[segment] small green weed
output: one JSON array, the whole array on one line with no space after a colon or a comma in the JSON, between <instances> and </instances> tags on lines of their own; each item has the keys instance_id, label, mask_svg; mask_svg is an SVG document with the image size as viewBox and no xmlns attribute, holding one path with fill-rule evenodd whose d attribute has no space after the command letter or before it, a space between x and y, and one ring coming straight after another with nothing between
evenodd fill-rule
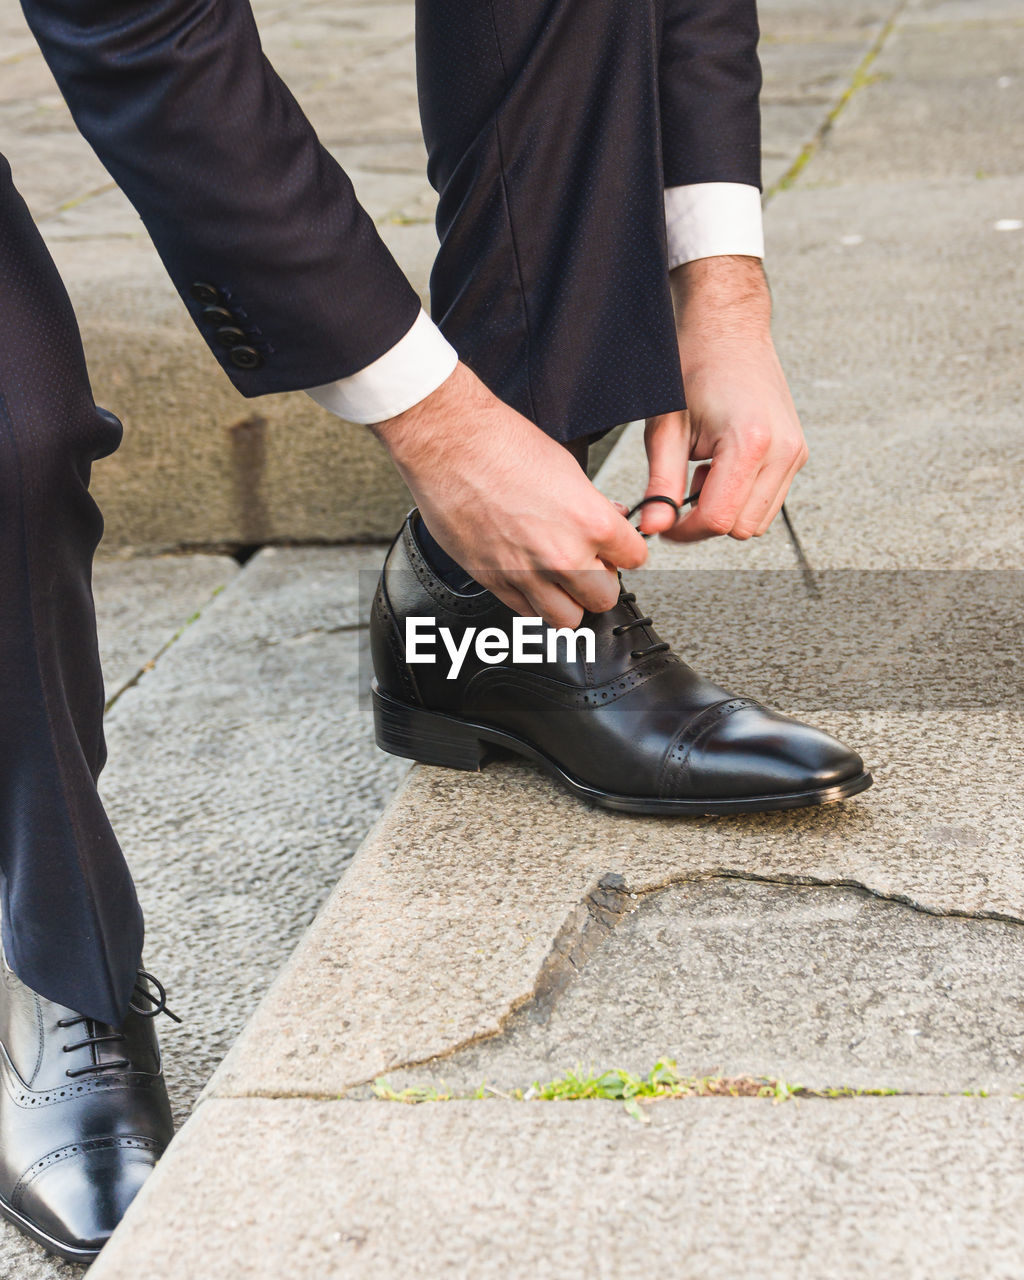
<instances>
[{"instance_id":1,"label":"small green weed","mask_svg":"<svg viewBox=\"0 0 1024 1280\"><path fill-rule=\"evenodd\" d=\"M637 1075L621 1069L610 1069L602 1072L588 1071L581 1066L545 1083L536 1080L528 1089L519 1088L506 1093L484 1084L469 1094L455 1094L443 1088L412 1086L396 1091L384 1076L376 1079L372 1087L373 1095L381 1100L412 1105L461 1099L466 1100L496 1097L522 1102L545 1101L606 1100L621 1101L627 1112L641 1123L649 1122L640 1105L667 1098L716 1097L746 1097L766 1099L779 1103L802 1097L838 1098L861 1096L891 1096L896 1090L860 1090L841 1088L815 1091L777 1079L748 1076L731 1077L716 1075L697 1077L680 1075L675 1060L665 1058L659 1060L647 1075Z\"/></svg>"}]
</instances>

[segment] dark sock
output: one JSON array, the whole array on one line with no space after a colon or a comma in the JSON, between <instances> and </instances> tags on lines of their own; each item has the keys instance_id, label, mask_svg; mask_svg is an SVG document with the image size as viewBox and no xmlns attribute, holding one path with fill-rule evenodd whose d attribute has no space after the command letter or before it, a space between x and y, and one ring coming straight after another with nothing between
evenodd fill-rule
<instances>
[{"instance_id":1,"label":"dark sock","mask_svg":"<svg viewBox=\"0 0 1024 1280\"><path fill-rule=\"evenodd\" d=\"M415 527L416 540L426 560L435 573L453 590L464 594L477 586L473 578L453 560L434 538L421 517Z\"/></svg>"}]
</instances>

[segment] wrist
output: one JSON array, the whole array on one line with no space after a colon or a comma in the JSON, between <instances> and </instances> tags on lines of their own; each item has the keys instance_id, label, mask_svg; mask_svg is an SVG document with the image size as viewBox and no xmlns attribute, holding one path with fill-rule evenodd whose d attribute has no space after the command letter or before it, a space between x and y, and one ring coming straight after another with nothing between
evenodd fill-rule
<instances>
[{"instance_id":1,"label":"wrist","mask_svg":"<svg viewBox=\"0 0 1024 1280\"><path fill-rule=\"evenodd\" d=\"M426 397L401 413L390 418L370 425L372 433L384 443L393 461L400 467L406 462L422 456L424 452L435 452L442 448L453 405L464 400L472 391L476 380L467 366L459 362L451 375Z\"/></svg>"},{"instance_id":2,"label":"wrist","mask_svg":"<svg viewBox=\"0 0 1024 1280\"><path fill-rule=\"evenodd\" d=\"M725 255L694 260L676 267L669 273L678 326L682 327L684 321L697 322L714 330L718 328L730 330L740 327L751 332L770 332L771 296L761 259L743 256Z\"/></svg>"}]
</instances>

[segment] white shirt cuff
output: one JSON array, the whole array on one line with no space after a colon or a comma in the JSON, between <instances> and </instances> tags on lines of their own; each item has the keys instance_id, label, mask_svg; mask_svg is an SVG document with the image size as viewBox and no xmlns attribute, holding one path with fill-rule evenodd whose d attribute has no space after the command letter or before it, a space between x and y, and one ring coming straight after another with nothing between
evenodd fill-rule
<instances>
[{"instance_id":1,"label":"white shirt cuff","mask_svg":"<svg viewBox=\"0 0 1024 1280\"><path fill-rule=\"evenodd\" d=\"M381 422L407 410L437 389L455 371L459 356L422 308L411 328L393 347L369 365L349 376L328 384L307 389L307 394L330 413L351 422L364 424Z\"/></svg>"},{"instance_id":2,"label":"white shirt cuff","mask_svg":"<svg viewBox=\"0 0 1024 1280\"><path fill-rule=\"evenodd\" d=\"M711 182L668 187L664 191L669 262L669 269L700 258L729 255L764 257L763 223L760 193L757 187L741 183Z\"/></svg>"}]
</instances>

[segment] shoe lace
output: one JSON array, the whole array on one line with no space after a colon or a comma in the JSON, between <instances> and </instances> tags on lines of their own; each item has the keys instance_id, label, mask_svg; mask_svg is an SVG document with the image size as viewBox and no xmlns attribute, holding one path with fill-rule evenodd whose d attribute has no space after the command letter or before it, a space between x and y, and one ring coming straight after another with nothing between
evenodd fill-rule
<instances>
[{"instance_id":1,"label":"shoe lace","mask_svg":"<svg viewBox=\"0 0 1024 1280\"><path fill-rule=\"evenodd\" d=\"M612 628L612 634L616 636L622 635L634 629L638 629L652 625L653 619L649 616L638 616L630 621L619 624ZM630 656L635 660L639 659L661 652L670 650L669 642L660 641L640 649L632 649ZM634 605L636 599L635 592L623 592L619 600Z\"/></svg>"},{"instance_id":2,"label":"shoe lace","mask_svg":"<svg viewBox=\"0 0 1024 1280\"><path fill-rule=\"evenodd\" d=\"M694 494L678 503L666 496L655 495L644 498L628 511L626 517L629 521L645 506L654 503L663 503L672 507L677 519L682 508L694 502L698 495ZM612 635L619 636L625 634L632 630L646 627L652 625L653 619L649 616L638 616L628 622L616 625L612 630ZM636 660L670 650L669 642L660 641L641 649L631 650L631 658ZM619 599L630 604L635 604L636 597L634 592L623 592ZM642 534L645 539L653 535Z\"/></svg>"},{"instance_id":3,"label":"shoe lace","mask_svg":"<svg viewBox=\"0 0 1024 1280\"><path fill-rule=\"evenodd\" d=\"M181 1023L182 1019L168 1008L166 990L155 976L140 968L138 972L129 1009L137 1015L146 1018L153 1018L164 1012L175 1023ZM98 1030L105 1026L83 1015L73 1017L58 1020L57 1026L63 1029L84 1025L87 1033L82 1039L63 1046L63 1052L68 1053L109 1043L125 1042L125 1033L108 1029ZM116 1058L108 1061L91 1063L86 1066L65 1070L67 1078L75 1078L88 1074L129 1068L131 1064L128 1058ZM147 1001L149 1004L138 1004L137 1000Z\"/></svg>"}]
</instances>

